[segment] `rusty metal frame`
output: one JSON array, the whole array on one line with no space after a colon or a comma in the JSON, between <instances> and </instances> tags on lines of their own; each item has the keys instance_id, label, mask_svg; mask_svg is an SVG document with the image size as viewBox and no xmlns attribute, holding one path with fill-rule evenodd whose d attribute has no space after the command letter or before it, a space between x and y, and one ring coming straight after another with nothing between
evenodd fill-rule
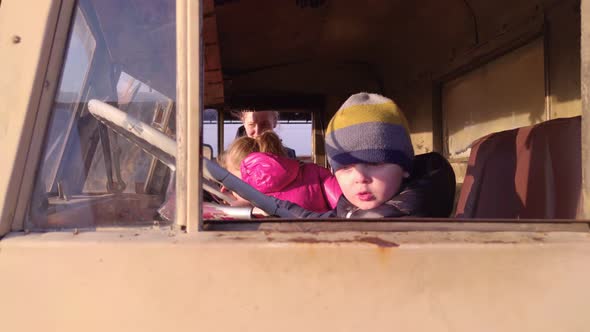
<instances>
[{"instance_id":1,"label":"rusty metal frame","mask_svg":"<svg viewBox=\"0 0 590 332\"><path fill-rule=\"evenodd\" d=\"M359 221L344 219L337 221L316 220L310 219L305 221L291 222L275 218L266 222L252 221L209 221L205 223L205 231L253 231L276 232L306 232L310 233L329 232L459 232L577 232L590 233L590 220L581 221L563 220L546 220L542 219L520 220L516 222L510 219L481 219L477 220L434 218L391 218Z\"/></svg>"}]
</instances>

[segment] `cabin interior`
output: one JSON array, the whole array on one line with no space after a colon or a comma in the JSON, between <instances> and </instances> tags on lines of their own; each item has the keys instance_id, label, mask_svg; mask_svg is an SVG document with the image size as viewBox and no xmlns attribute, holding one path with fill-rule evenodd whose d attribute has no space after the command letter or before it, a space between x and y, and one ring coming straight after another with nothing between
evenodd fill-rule
<instances>
[{"instance_id":1,"label":"cabin interior","mask_svg":"<svg viewBox=\"0 0 590 332\"><path fill-rule=\"evenodd\" d=\"M348 95L361 91L376 92L392 98L407 115L416 154L438 151L450 160L455 170L459 193L466 173L470 147L475 140L490 133L536 124L553 119L581 115L580 83L580 1L492 1L486 0L356 1L304 0L282 1L224 1L204 2L205 88L205 106L226 109L249 107L281 109L306 108L318 111L314 123L314 162L325 165L321 131Z\"/></svg>"},{"instance_id":2,"label":"cabin interior","mask_svg":"<svg viewBox=\"0 0 590 332\"><path fill-rule=\"evenodd\" d=\"M203 0L202 5L202 34L204 77L204 109L217 109L222 121L231 111L246 108L312 113L312 161L327 166L323 145L323 131L330 118L348 96L361 91L380 93L394 100L408 118L415 154L439 151L451 162L455 171L459 193L466 174L470 149L475 140L490 133L581 115L580 78L580 0L366 0ZM75 99L68 97L67 89L58 90L55 107L64 106L62 117L55 111L48 126L45 153L35 190L31 216L58 211L60 199L90 192L131 193L150 196L149 202L138 205L155 209L163 199L171 173L151 157L134 151L131 144L123 143L113 146L112 134L104 135L85 109L87 100L98 99L118 105L173 137L175 133L176 63L176 8L173 0L81 0L75 12L84 15L83 29L69 36L89 34L93 36L84 49L93 51ZM136 218L140 213L116 214L122 219ZM53 225L45 219L36 226ZM56 134L65 127L65 138ZM73 135L77 137L77 144L71 143Z\"/></svg>"}]
</instances>

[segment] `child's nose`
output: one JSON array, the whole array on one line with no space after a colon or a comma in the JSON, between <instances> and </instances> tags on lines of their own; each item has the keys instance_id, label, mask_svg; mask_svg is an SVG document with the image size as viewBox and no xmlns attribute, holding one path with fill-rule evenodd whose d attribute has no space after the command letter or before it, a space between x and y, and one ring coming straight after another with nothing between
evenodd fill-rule
<instances>
[{"instance_id":1,"label":"child's nose","mask_svg":"<svg viewBox=\"0 0 590 332\"><path fill-rule=\"evenodd\" d=\"M369 183L371 179L367 174L366 172L366 168L362 165L355 165L353 169L354 179L355 183Z\"/></svg>"}]
</instances>

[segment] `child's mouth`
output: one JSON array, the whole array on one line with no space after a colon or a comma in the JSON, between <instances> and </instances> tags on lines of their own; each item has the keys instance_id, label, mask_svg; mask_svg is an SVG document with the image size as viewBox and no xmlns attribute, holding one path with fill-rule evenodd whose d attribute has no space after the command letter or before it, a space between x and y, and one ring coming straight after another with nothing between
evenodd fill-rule
<instances>
[{"instance_id":1,"label":"child's mouth","mask_svg":"<svg viewBox=\"0 0 590 332\"><path fill-rule=\"evenodd\" d=\"M371 201L375 199L374 195L372 193L368 192L361 192L356 195L359 200L364 201Z\"/></svg>"}]
</instances>

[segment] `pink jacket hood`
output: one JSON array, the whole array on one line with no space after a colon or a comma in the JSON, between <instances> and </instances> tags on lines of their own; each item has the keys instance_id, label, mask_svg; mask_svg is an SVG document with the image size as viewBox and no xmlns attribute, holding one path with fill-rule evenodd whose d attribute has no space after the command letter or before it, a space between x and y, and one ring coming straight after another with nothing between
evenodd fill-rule
<instances>
[{"instance_id":1,"label":"pink jacket hood","mask_svg":"<svg viewBox=\"0 0 590 332\"><path fill-rule=\"evenodd\" d=\"M312 163L303 163L296 160L265 153L256 153L249 154L241 163L241 172L242 180L267 195L290 201L310 210L318 212L324 212L334 208L342 192L335 178L328 169L322 167Z\"/></svg>"}]
</instances>

